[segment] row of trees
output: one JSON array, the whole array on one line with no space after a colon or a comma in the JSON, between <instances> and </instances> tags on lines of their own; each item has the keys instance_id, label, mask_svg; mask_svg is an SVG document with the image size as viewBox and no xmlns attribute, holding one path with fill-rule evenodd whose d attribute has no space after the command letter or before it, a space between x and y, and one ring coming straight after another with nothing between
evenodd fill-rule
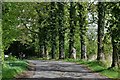
<instances>
[{"instance_id":1,"label":"row of trees","mask_svg":"<svg viewBox=\"0 0 120 80\"><path fill-rule=\"evenodd\" d=\"M2 48L2 25L1 21L2 21L1 17L2 13L1 12L2 12L1 7L2 9L2 3L0 2L0 79L2 79L2 51L3 53Z\"/></svg>"},{"instance_id":2,"label":"row of trees","mask_svg":"<svg viewBox=\"0 0 120 80\"><path fill-rule=\"evenodd\" d=\"M0 71L2 71L2 56L1 58L2 54L2 33L0 33ZM1 24L1 19L0 21L0 32L2 32L2 30L1 27L2 29ZM0 80L2 77L2 72L0 72Z\"/></svg>"},{"instance_id":3,"label":"row of trees","mask_svg":"<svg viewBox=\"0 0 120 80\"><path fill-rule=\"evenodd\" d=\"M5 51L13 41L21 41L22 43L29 44L35 47L35 52L37 52L40 58L41 57L48 57L49 54L53 60L58 55L59 59L62 59L67 57L70 58L71 56L71 51L72 47L76 47L78 56L79 55L81 55L80 59L87 59L88 56L92 53L97 53L97 61L101 61L106 49L103 45L107 45L108 49L112 49L113 53L112 58L112 63L111 67L116 67L119 59L120 52L119 54L119 45L120 47L119 41L120 33L119 35L120 25L119 21L120 19L119 15L120 8L120 4L119 2L113 3L97 2L99 3L79 2L72 2L68 3L58 2L43 2L39 3L35 2L37 3L3 3L3 47ZM97 46L96 44L98 44L98 49L96 48ZM97 27L97 31L93 31L96 29ZM96 38L96 37L98 33L98 38ZM112 48L108 47L112 45ZM109 45L107 44L109 41ZM94 27L92 26L97 25Z\"/></svg>"},{"instance_id":4,"label":"row of trees","mask_svg":"<svg viewBox=\"0 0 120 80\"><path fill-rule=\"evenodd\" d=\"M120 38L119 31L120 27L119 26L120 22L119 24L119 16L117 15L120 15L119 13L120 9L120 2L108 3L102 2L104 3L100 2L98 4L98 53L97 60L101 60L102 56L103 52L104 54L104 50L105 30L104 30L106 27L108 34L107 36L110 36L112 47L112 52L113 50L112 55L112 63L111 67L114 67L118 65L119 63L120 56L119 49L120 51L119 47L120 43L119 45L119 36Z\"/></svg>"}]
</instances>

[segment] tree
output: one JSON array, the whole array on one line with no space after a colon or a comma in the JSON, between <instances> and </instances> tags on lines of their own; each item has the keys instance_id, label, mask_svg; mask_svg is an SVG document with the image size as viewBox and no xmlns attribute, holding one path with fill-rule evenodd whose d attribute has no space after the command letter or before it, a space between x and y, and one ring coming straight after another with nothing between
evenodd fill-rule
<instances>
[{"instance_id":1,"label":"tree","mask_svg":"<svg viewBox=\"0 0 120 80\"><path fill-rule=\"evenodd\" d=\"M2 23L1 17L3 16L0 16L0 79L2 79L2 65L4 60L4 56L2 43L2 25L1 21ZM0 15L2 15L2 2L0 0Z\"/></svg>"},{"instance_id":2,"label":"tree","mask_svg":"<svg viewBox=\"0 0 120 80\"><path fill-rule=\"evenodd\" d=\"M69 56L68 56L70 59L72 52L71 51L73 46L74 48L74 37L75 29L75 25L76 21L73 19L75 19L76 11L75 7L76 7L75 3L71 2L70 3L69 15L70 17L70 23L69 21L70 26L69 39Z\"/></svg>"},{"instance_id":3,"label":"tree","mask_svg":"<svg viewBox=\"0 0 120 80\"><path fill-rule=\"evenodd\" d=\"M1 19L0 20L0 80L2 77L2 66L4 59L3 49L2 44L2 30ZM1 6L1 2L0 4Z\"/></svg>"},{"instance_id":4,"label":"tree","mask_svg":"<svg viewBox=\"0 0 120 80\"><path fill-rule=\"evenodd\" d=\"M112 61L111 68L118 66L119 66L120 52L119 54L120 49L119 48L120 44L119 40L120 42L120 32L119 34L120 26L119 28L120 24L119 21L120 23L120 15L119 17L120 13L120 3L119 2L117 3L109 3L108 6L109 14L111 14L111 15L108 21L109 23L109 28L108 29L111 36L112 47L113 49L112 57Z\"/></svg>"},{"instance_id":5,"label":"tree","mask_svg":"<svg viewBox=\"0 0 120 80\"><path fill-rule=\"evenodd\" d=\"M23 4L21 10L22 14L20 18L22 22L22 24L25 24L22 26L26 26L25 27L28 31L27 35L28 34L32 35L31 36L32 41L35 47L39 46L37 47L39 47L38 49L39 53L39 57L44 58L42 57L46 57L46 53L47 49L46 50L48 39L46 39L48 35L46 29L47 28L49 27L45 27L49 24L47 22L48 16L47 18L49 10L48 12L47 9L48 11L47 7L49 7L49 3L44 3L44 2L42 3L31 3ZM31 11L32 9L32 13Z\"/></svg>"},{"instance_id":6,"label":"tree","mask_svg":"<svg viewBox=\"0 0 120 80\"><path fill-rule=\"evenodd\" d=\"M56 4L58 4L58 18L59 26L58 24L59 37L59 59L63 59L65 55L64 50L64 36L65 32L64 23L64 3L61 2Z\"/></svg>"},{"instance_id":7,"label":"tree","mask_svg":"<svg viewBox=\"0 0 120 80\"><path fill-rule=\"evenodd\" d=\"M114 22L113 20L113 25L111 25L111 30L112 34L111 32L112 41L113 51L112 62L111 67L119 66L120 52L118 51L120 51L119 47L120 45L120 41L119 43L120 39L120 33L117 32L120 30L120 26L119 28L120 24L119 21L120 23L120 15L119 17L120 13L120 3L118 3L114 5L114 7L111 12L112 12L112 14L114 18L113 17ZM114 4L114 3L113 2L113 4Z\"/></svg>"},{"instance_id":8,"label":"tree","mask_svg":"<svg viewBox=\"0 0 120 80\"><path fill-rule=\"evenodd\" d=\"M86 14L87 14L85 9L85 5L87 4L79 3L78 2L78 6L79 12L78 10L79 16L78 14L79 18L79 23L80 29L79 27L80 32L80 36L81 48L81 59L86 59L87 58L86 51L87 53L86 48L86 25L87 27L86 22Z\"/></svg>"},{"instance_id":9,"label":"tree","mask_svg":"<svg viewBox=\"0 0 120 80\"><path fill-rule=\"evenodd\" d=\"M50 20L51 34L51 56L53 60L55 58L56 50L56 38L57 34L56 31L57 33L56 24L56 3L55 2L51 2L50 5L51 9L50 7L51 11L50 9Z\"/></svg>"},{"instance_id":10,"label":"tree","mask_svg":"<svg viewBox=\"0 0 120 80\"><path fill-rule=\"evenodd\" d=\"M105 16L105 12L104 8L105 10L104 3L105 2L98 2L98 48L97 59L99 62L102 58L102 56L104 52L103 53L104 46L103 42L104 36L104 27L105 19L104 21Z\"/></svg>"},{"instance_id":11,"label":"tree","mask_svg":"<svg viewBox=\"0 0 120 80\"><path fill-rule=\"evenodd\" d=\"M13 42L15 40L19 40L24 43L30 44L30 45L35 47L35 48L39 49L40 53L39 51L39 54L42 58L45 53L44 49L45 43L48 41L45 41L47 35L43 35L46 34L45 29L47 24L48 24L46 20L47 20L48 12L50 11L47 11L46 7L48 7L48 3L5 3L3 7L3 25L6 27L3 27L3 37L4 41L5 41L3 45L4 45L7 50L6 46L9 47L9 44ZM14 14L11 14L12 13ZM11 35L8 35L9 34Z\"/></svg>"},{"instance_id":12,"label":"tree","mask_svg":"<svg viewBox=\"0 0 120 80\"><path fill-rule=\"evenodd\" d=\"M8 48L8 47L12 42L13 41L17 40L17 38L20 34L20 30L17 29L19 22L17 16L18 18L19 13L16 12L18 12L17 7L19 6L13 3L3 3L2 10L2 26L5 26L3 27L2 28L3 32L2 36L3 35L2 37L3 41L3 48L4 50Z\"/></svg>"},{"instance_id":13,"label":"tree","mask_svg":"<svg viewBox=\"0 0 120 80\"><path fill-rule=\"evenodd\" d=\"M39 50L40 54L39 52L39 57L43 58L44 53L44 49L43 36L42 31L43 33L43 26L41 24L43 20L42 13L41 9L42 10L44 9L40 8L37 8L36 6L36 11L38 15L39 18L38 19L39 26L38 29L38 34L39 44L39 48L40 52ZM39 5L41 3L36 3Z\"/></svg>"}]
</instances>

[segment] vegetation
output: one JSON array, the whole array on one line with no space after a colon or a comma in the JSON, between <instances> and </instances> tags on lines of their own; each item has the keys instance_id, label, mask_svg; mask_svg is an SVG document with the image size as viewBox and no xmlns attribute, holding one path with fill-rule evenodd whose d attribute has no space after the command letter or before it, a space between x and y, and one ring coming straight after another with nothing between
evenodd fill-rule
<instances>
[{"instance_id":1,"label":"vegetation","mask_svg":"<svg viewBox=\"0 0 120 80\"><path fill-rule=\"evenodd\" d=\"M2 64L4 63L2 63L4 59L5 58L1 56L3 56L2 43L2 23L1 22L2 22L1 18L1 14L2 10L1 9L2 5L1 4L3 3L0 2L0 79L2 79Z\"/></svg>"},{"instance_id":2,"label":"vegetation","mask_svg":"<svg viewBox=\"0 0 120 80\"><path fill-rule=\"evenodd\" d=\"M2 55L2 51L3 53L2 48L2 35L1 31L2 33L1 24L1 20L0 23L0 42L1 40L0 45L0 80L2 77L2 63L3 65L2 61L3 63L3 58L1 57Z\"/></svg>"},{"instance_id":3,"label":"vegetation","mask_svg":"<svg viewBox=\"0 0 120 80\"><path fill-rule=\"evenodd\" d=\"M70 62L74 62L78 64L82 64L87 66L88 68L94 72L97 72L104 76L106 76L110 78L119 78L120 77L119 74L119 69L115 68L109 69L105 66L106 65L101 62L95 61L85 61L78 59L77 60L71 59L65 59L64 61Z\"/></svg>"},{"instance_id":4,"label":"vegetation","mask_svg":"<svg viewBox=\"0 0 120 80\"><path fill-rule=\"evenodd\" d=\"M105 52L103 52L104 48L103 40L104 36L104 28L105 24L104 26L105 20L104 22L105 18L104 20L105 16L105 9L104 11L105 7L103 6L105 6L104 2L102 3L103 2L98 2L98 47L97 60L101 61L99 60L101 60L103 56L101 55Z\"/></svg>"},{"instance_id":5,"label":"vegetation","mask_svg":"<svg viewBox=\"0 0 120 80\"><path fill-rule=\"evenodd\" d=\"M19 74L26 70L27 70L28 63L24 61L16 60L18 61L5 61L3 66L2 73L2 80L7 80L5 79L9 80L10 78L10 80L14 78Z\"/></svg>"},{"instance_id":6,"label":"vegetation","mask_svg":"<svg viewBox=\"0 0 120 80\"><path fill-rule=\"evenodd\" d=\"M24 3L26 2L21 3L17 2L15 3L5 2L2 7L2 11L3 15L2 20L2 26L0 26L0 50L2 61L4 61L4 54L9 55L11 55L19 59L22 59L23 57L27 59L33 57L48 59L62 59L71 58L72 52L72 48L75 47L78 61L77 59L76 61L89 66L90 67L95 71L103 69L100 73L110 76L108 77L113 77L117 76L115 71L115 75L111 76L112 69L117 68L119 69L120 67L119 61L120 57L120 32L119 34L120 28L120 2L75 2L65 2L67 3L59 2L42 2ZM8 70L11 68L10 65L6 64L6 62L4 62L4 66L2 66ZM101 62L106 65L103 67L96 62L101 63ZM17 69L15 66L13 69L13 71ZM21 67L19 68L20 72L22 71ZM85 62L81 62L81 60L85 60Z\"/></svg>"}]
</instances>

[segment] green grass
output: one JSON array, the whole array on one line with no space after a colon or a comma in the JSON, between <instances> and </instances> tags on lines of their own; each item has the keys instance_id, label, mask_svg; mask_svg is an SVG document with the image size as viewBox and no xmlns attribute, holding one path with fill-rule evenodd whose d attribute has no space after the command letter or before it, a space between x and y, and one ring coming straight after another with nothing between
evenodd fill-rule
<instances>
[{"instance_id":1,"label":"green grass","mask_svg":"<svg viewBox=\"0 0 120 80\"><path fill-rule=\"evenodd\" d=\"M120 72L119 74L118 69L115 68L109 69L105 66L106 65L101 62L95 61L85 61L77 59L78 60L70 59L65 59L64 61L70 62L74 62L78 64L82 64L85 65L94 72L96 72L100 73L100 74L105 76L109 78L120 78Z\"/></svg>"},{"instance_id":2,"label":"green grass","mask_svg":"<svg viewBox=\"0 0 120 80\"><path fill-rule=\"evenodd\" d=\"M28 63L26 61L22 61L18 60L19 61L5 61L4 66L3 64L2 75L2 80L7 80L5 79L10 80L13 78L17 75L24 71L25 70L27 70Z\"/></svg>"}]
</instances>

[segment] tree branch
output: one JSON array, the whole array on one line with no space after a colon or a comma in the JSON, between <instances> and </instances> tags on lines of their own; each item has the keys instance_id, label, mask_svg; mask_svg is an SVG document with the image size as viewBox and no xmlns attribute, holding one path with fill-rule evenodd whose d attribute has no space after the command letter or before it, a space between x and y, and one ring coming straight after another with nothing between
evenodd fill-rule
<instances>
[{"instance_id":1,"label":"tree branch","mask_svg":"<svg viewBox=\"0 0 120 80\"><path fill-rule=\"evenodd\" d=\"M23 24L27 30L28 30L33 33L39 34L39 32L34 31L28 28L24 22Z\"/></svg>"}]
</instances>

